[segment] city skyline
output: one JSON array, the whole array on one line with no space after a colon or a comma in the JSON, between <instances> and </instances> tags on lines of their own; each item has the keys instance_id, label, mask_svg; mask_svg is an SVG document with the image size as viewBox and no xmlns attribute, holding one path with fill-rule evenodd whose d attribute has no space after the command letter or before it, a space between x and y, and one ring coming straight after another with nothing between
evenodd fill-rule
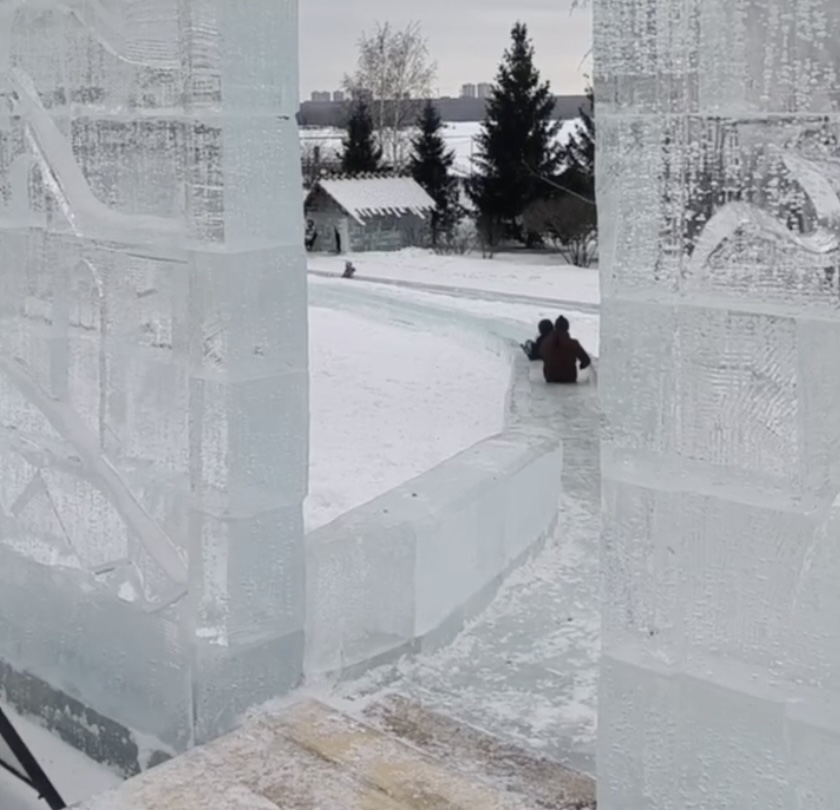
<instances>
[{"instance_id":1,"label":"city skyline","mask_svg":"<svg viewBox=\"0 0 840 810\"><path fill-rule=\"evenodd\" d=\"M592 36L591 12L586 9L571 10L573 0L531 0L517 7L502 0L461 0L457 5L439 0L427 0L422 9L410 8L411 13L394 13L393 5L383 0L359 0L354 4L336 4L331 0L307 0L301 7L301 99L310 99L312 92L331 92L341 89L343 74L352 72L356 64L358 39L362 32L372 30L378 20L402 27L413 20L419 22L428 41L430 56L438 65L438 74L432 95L439 97L459 97L464 84L488 83L494 81L503 52L509 46L511 26L519 19L528 25L535 44L537 64L544 78L550 80L553 93L561 95L582 93L587 83L588 59ZM569 13L557 14L558 6Z\"/></svg>"},{"instance_id":2,"label":"city skyline","mask_svg":"<svg viewBox=\"0 0 840 810\"><path fill-rule=\"evenodd\" d=\"M494 82L467 82L462 84L458 92L454 94L433 95L434 98L457 99L486 99L490 98L494 86ZM337 102L342 103L352 97L345 89L327 90L312 90L308 95L303 95L301 100L319 103ZM567 95L556 93L554 95Z\"/></svg>"}]
</instances>

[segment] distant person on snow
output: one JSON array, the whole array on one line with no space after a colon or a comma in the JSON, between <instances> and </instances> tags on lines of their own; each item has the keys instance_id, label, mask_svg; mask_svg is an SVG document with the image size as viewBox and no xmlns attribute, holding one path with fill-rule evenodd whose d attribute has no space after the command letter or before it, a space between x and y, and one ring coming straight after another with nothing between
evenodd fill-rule
<instances>
[{"instance_id":1,"label":"distant person on snow","mask_svg":"<svg viewBox=\"0 0 840 810\"><path fill-rule=\"evenodd\" d=\"M312 219L308 219L306 224L305 239L305 246L306 250L311 252L313 249L318 235L315 223Z\"/></svg>"},{"instance_id":2,"label":"distant person on snow","mask_svg":"<svg viewBox=\"0 0 840 810\"><path fill-rule=\"evenodd\" d=\"M355 266L350 261L346 261L344 270L342 276L342 278L352 279L355 274L356 270Z\"/></svg>"},{"instance_id":3,"label":"distant person on snow","mask_svg":"<svg viewBox=\"0 0 840 810\"><path fill-rule=\"evenodd\" d=\"M533 361L537 361L541 359L540 347L547 336L550 335L554 328L552 322L547 319L539 321L538 328L538 335L536 339L527 341L520 346L525 352L529 360Z\"/></svg>"},{"instance_id":4,"label":"distant person on snow","mask_svg":"<svg viewBox=\"0 0 840 810\"><path fill-rule=\"evenodd\" d=\"M577 383L578 362L581 370L588 368L591 364L591 359L578 341L571 337L569 322L564 316L560 316L556 322L553 332L544 339L540 348L540 353L544 363L544 378L547 383L572 384Z\"/></svg>"}]
</instances>

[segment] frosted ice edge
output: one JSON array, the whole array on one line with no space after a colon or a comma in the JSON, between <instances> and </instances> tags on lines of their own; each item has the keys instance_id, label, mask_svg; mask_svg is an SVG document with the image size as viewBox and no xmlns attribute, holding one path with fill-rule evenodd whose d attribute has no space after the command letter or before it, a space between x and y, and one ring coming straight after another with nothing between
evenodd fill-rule
<instances>
[{"instance_id":1,"label":"frosted ice edge","mask_svg":"<svg viewBox=\"0 0 840 810\"><path fill-rule=\"evenodd\" d=\"M302 674L304 573L301 503L306 491L308 404L305 265L297 130L297 4L291 0L234 4L221 0L57 0L37 3L0 1L0 275L8 292L0 305L0 602L0 655L6 684L25 671L71 692L103 715L178 750L228 729L240 712L297 684Z\"/></svg>"},{"instance_id":2,"label":"frosted ice edge","mask_svg":"<svg viewBox=\"0 0 840 810\"><path fill-rule=\"evenodd\" d=\"M836 498L840 489L840 374L832 348L840 337L840 92L840 8L829 0L696 0L676 5L666 0L596 0L595 77L599 127L598 183L603 297L600 381L604 412L603 655L599 704L599 808L678 810L709 805L722 808L836 806L840 800L840 779L832 763L840 752L840 639L832 621L837 614Z\"/></svg>"}]
</instances>

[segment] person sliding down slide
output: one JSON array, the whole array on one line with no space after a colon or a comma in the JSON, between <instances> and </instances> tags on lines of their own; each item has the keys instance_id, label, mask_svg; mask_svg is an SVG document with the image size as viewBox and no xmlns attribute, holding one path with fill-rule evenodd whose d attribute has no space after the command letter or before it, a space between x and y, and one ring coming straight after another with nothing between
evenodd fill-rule
<instances>
[{"instance_id":1,"label":"person sliding down slide","mask_svg":"<svg viewBox=\"0 0 840 810\"><path fill-rule=\"evenodd\" d=\"M578 362L581 370L591 367L591 358L576 339L572 338L569 332L569 321L561 315L555 323L554 331L543 340L540 351L544 364L544 378L547 383L572 384L577 383Z\"/></svg>"},{"instance_id":2,"label":"person sliding down slide","mask_svg":"<svg viewBox=\"0 0 840 810\"><path fill-rule=\"evenodd\" d=\"M541 359L540 348L543 341L553 331L553 325L550 320L544 319L539 322L538 327L538 335L536 340L529 340L520 345L530 361L536 361Z\"/></svg>"}]
</instances>

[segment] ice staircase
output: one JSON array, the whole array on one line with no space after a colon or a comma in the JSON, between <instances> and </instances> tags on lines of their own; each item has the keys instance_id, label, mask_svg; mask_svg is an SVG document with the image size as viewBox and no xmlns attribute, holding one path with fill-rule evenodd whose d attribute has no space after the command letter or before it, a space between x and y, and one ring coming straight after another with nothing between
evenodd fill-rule
<instances>
[{"instance_id":1,"label":"ice staircase","mask_svg":"<svg viewBox=\"0 0 840 810\"><path fill-rule=\"evenodd\" d=\"M198 807L219 810L588 810L595 807L593 780L502 743L479 732L396 697L369 706L361 720L310 698L252 718L240 730L158 767L81 806L86 810L193 810Z\"/></svg>"}]
</instances>

